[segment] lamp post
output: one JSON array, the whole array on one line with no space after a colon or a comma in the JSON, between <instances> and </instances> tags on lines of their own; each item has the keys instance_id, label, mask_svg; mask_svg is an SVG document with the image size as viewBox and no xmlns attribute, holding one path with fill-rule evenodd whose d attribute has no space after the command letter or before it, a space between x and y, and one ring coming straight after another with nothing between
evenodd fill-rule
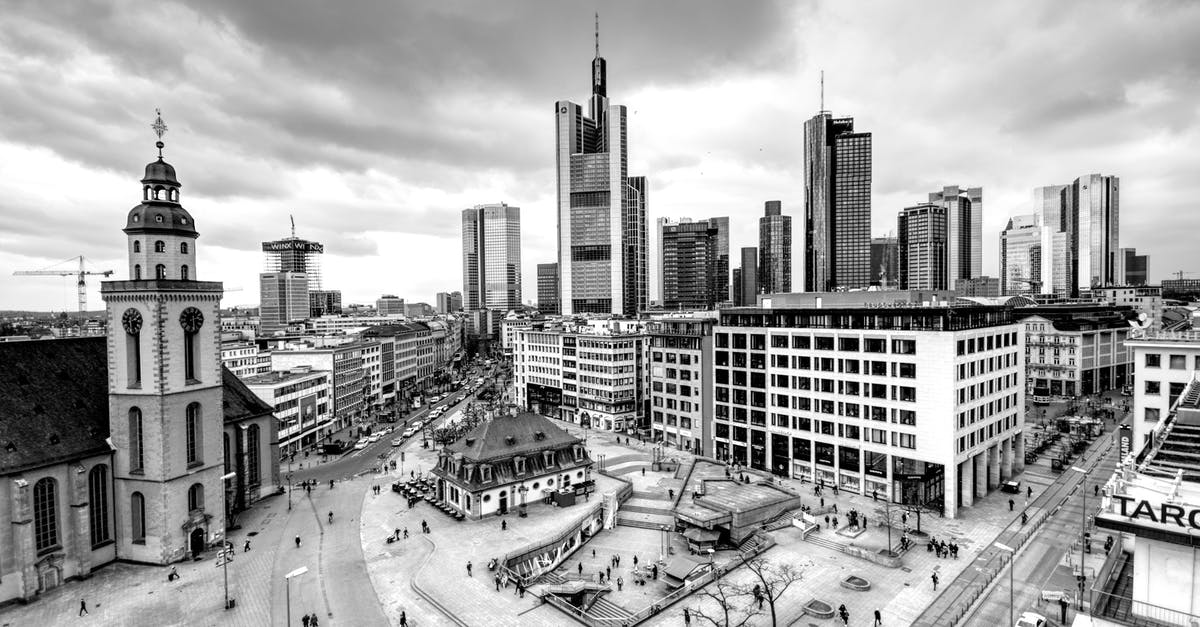
<instances>
[{"instance_id":1,"label":"lamp post","mask_svg":"<svg viewBox=\"0 0 1200 627\"><path fill-rule=\"evenodd\" d=\"M290 470L287 475L288 483L288 510L290 511L292 508L292 496L291 498L292 490L292 474Z\"/></svg>"},{"instance_id":2,"label":"lamp post","mask_svg":"<svg viewBox=\"0 0 1200 627\"><path fill-rule=\"evenodd\" d=\"M228 581L227 566L234 558L234 551L230 544L226 542L223 549L218 552L218 561L217 565L223 567L224 589L224 608L229 610L232 606L228 591Z\"/></svg>"},{"instance_id":3,"label":"lamp post","mask_svg":"<svg viewBox=\"0 0 1200 627\"><path fill-rule=\"evenodd\" d=\"M1010 615L1009 624L1015 624L1014 619L1015 608L1014 597L1014 577L1016 550L1013 548L999 542L993 542L994 546L1011 554L1009 567L1010 573Z\"/></svg>"},{"instance_id":4,"label":"lamp post","mask_svg":"<svg viewBox=\"0 0 1200 627\"><path fill-rule=\"evenodd\" d=\"M523 518L527 516L526 507L526 501L528 489L523 482L518 489L520 500L520 508L519 517Z\"/></svg>"},{"instance_id":5,"label":"lamp post","mask_svg":"<svg viewBox=\"0 0 1200 627\"><path fill-rule=\"evenodd\" d=\"M1079 600L1078 609L1082 609L1083 597L1086 584L1086 575L1084 565L1084 556L1086 537L1086 520L1087 516L1086 497L1086 486L1088 471L1073 465L1069 469L1081 473L1082 478L1080 489L1082 496L1081 526L1080 549Z\"/></svg>"},{"instance_id":6,"label":"lamp post","mask_svg":"<svg viewBox=\"0 0 1200 627\"><path fill-rule=\"evenodd\" d=\"M893 557L894 553L892 549L892 541L891 536L892 524L892 520L890 517L889 495L885 493L885 517L887 521L887 532L888 536L887 545L887 549L889 557Z\"/></svg>"},{"instance_id":7,"label":"lamp post","mask_svg":"<svg viewBox=\"0 0 1200 627\"><path fill-rule=\"evenodd\" d=\"M660 528L660 559L664 561L666 560L666 535L667 527L663 524Z\"/></svg>"},{"instance_id":8,"label":"lamp post","mask_svg":"<svg viewBox=\"0 0 1200 627\"><path fill-rule=\"evenodd\" d=\"M287 625L291 625L290 602L290 580L295 577L305 574L308 570L306 566L301 566L285 575L286 594L287 608L286 612L287 620Z\"/></svg>"}]
</instances>

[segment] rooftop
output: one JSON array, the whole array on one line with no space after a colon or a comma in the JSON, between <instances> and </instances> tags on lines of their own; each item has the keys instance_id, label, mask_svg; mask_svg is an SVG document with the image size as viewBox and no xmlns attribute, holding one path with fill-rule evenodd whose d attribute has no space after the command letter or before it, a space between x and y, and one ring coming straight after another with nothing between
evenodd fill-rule
<instances>
[{"instance_id":1,"label":"rooftop","mask_svg":"<svg viewBox=\"0 0 1200 627\"><path fill-rule=\"evenodd\" d=\"M241 379L242 382L249 386L260 385L270 385L304 380L313 378L326 376L327 371L321 370L312 370L297 369L289 371L274 371L255 375Z\"/></svg>"},{"instance_id":2,"label":"rooftop","mask_svg":"<svg viewBox=\"0 0 1200 627\"><path fill-rule=\"evenodd\" d=\"M482 461L528 454L544 450L556 449L582 442L556 425L549 419L537 414L526 412L513 416L499 417L483 423L446 448L449 452L462 454L463 458L472 461Z\"/></svg>"}]
</instances>

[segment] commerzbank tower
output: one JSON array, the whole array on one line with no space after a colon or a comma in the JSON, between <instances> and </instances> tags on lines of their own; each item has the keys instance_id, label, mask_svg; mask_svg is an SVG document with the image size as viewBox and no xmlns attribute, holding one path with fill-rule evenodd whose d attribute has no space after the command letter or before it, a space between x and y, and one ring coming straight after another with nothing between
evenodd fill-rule
<instances>
[{"instance_id":1,"label":"commerzbank tower","mask_svg":"<svg viewBox=\"0 0 1200 627\"><path fill-rule=\"evenodd\" d=\"M565 100L556 102L556 147L558 219L558 264L561 314L600 313L633 316L648 306L647 179L627 175L627 107L609 103L606 87L606 61L600 56L597 18L596 53L591 65L592 89L586 117L581 105Z\"/></svg>"}]
</instances>

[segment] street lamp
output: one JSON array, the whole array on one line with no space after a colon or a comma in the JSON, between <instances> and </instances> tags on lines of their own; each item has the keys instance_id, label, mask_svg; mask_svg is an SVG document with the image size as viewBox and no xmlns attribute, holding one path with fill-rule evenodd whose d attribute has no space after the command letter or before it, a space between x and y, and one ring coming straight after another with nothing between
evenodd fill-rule
<instances>
[{"instance_id":1,"label":"street lamp","mask_svg":"<svg viewBox=\"0 0 1200 627\"><path fill-rule=\"evenodd\" d=\"M290 602L290 580L295 577L302 575L308 572L307 566L301 566L285 575L286 594L287 606L287 625L291 625Z\"/></svg>"},{"instance_id":2,"label":"street lamp","mask_svg":"<svg viewBox=\"0 0 1200 627\"><path fill-rule=\"evenodd\" d=\"M292 508L292 474L289 469L287 476L288 482L288 506L289 512Z\"/></svg>"},{"instance_id":3,"label":"street lamp","mask_svg":"<svg viewBox=\"0 0 1200 627\"><path fill-rule=\"evenodd\" d=\"M1083 478L1080 484L1080 490L1082 494L1081 529L1080 547L1079 604L1078 609L1082 609L1083 597L1086 584L1086 575L1084 565L1084 553L1086 538L1086 520L1087 516L1086 497L1086 484L1088 471L1073 465L1069 469L1081 473Z\"/></svg>"},{"instance_id":4,"label":"street lamp","mask_svg":"<svg viewBox=\"0 0 1200 627\"><path fill-rule=\"evenodd\" d=\"M1010 573L1010 615L1009 624L1015 624L1014 619L1015 608L1014 599L1014 577L1016 550L1013 548L999 542L993 542L994 546L1010 553L1011 554L1009 567Z\"/></svg>"}]
</instances>

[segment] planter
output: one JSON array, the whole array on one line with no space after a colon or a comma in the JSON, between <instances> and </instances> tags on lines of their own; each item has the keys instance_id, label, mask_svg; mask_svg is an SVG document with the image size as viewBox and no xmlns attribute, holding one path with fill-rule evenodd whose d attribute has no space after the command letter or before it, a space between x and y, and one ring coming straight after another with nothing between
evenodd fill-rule
<instances>
[{"instance_id":1,"label":"planter","mask_svg":"<svg viewBox=\"0 0 1200 627\"><path fill-rule=\"evenodd\" d=\"M857 591L866 591L871 588L871 584L869 581L857 576L852 575L841 580L840 585L845 588Z\"/></svg>"},{"instance_id":2,"label":"planter","mask_svg":"<svg viewBox=\"0 0 1200 627\"><path fill-rule=\"evenodd\" d=\"M816 599L812 599L803 606L803 610L805 614L819 618L826 619L833 618L835 614L834 608L829 604Z\"/></svg>"}]
</instances>

